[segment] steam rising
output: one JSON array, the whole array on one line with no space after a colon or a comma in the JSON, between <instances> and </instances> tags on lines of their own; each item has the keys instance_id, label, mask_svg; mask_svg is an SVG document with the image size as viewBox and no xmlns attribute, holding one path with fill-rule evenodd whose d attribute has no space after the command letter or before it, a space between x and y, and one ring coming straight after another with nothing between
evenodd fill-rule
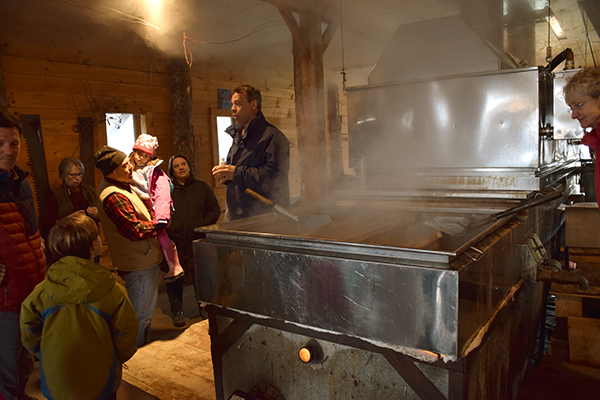
<instances>
[{"instance_id":1,"label":"steam rising","mask_svg":"<svg viewBox=\"0 0 600 400\"><path fill-rule=\"evenodd\" d=\"M94 5L95 15L94 19L114 29L132 31L148 45L170 55L182 54L182 47L183 31L191 26L192 20L192 0L127 0L123 1L105 0Z\"/></svg>"}]
</instances>

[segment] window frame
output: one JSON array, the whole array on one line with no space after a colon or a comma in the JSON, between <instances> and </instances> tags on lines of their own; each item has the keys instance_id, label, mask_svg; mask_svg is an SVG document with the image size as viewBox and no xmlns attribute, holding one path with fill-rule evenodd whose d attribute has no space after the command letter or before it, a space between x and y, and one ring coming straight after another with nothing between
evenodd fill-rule
<instances>
[{"instance_id":1,"label":"window frame","mask_svg":"<svg viewBox=\"0 0 600 400\"><path fill-rule=\"evenodd\" d=\"M228 117L232 118L231 110L227 109L219 109L211 108L210 112L211 126L212 151L213 159L213 165L219 165L220 160L219 157L218 128L217 121L217 117ZM215 187L225 187L225 185L221 183L215 178L213 178L215 182Z\"/></svg>"}]
</instances>

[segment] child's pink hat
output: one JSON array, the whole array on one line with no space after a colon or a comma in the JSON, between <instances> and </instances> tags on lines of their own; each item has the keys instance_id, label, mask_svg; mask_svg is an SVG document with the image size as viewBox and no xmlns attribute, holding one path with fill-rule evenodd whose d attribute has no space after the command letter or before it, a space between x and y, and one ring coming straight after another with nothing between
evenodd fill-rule
<instances>
[{"instance_id":1,"label":"child's pink hat","mask_svg":"<svg viewBox=\"0 0 600 400\"><path fill-rule=\"evenodd\" d=\"M138 137L133 147L133 150L139 150L149 155L153 158L155 157L155 153L158 147L158 141L156 137L146 134L142 134L138 136Z\"/></svg>"}]
</instances>

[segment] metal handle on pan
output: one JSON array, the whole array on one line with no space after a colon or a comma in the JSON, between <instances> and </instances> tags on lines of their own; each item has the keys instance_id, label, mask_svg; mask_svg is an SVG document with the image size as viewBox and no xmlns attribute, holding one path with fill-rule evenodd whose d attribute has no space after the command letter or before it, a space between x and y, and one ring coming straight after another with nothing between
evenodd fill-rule
<instances>
[{"instance_id":1,"label":"metal handle on pan","mask_svg":"<svg viewBox=\"0 0 600 400\"><path fill-rule=\"evenodd\" d=\"M287 210L261 195L251 189L247 188L245 192L257 200L268 206L272 207L279 212L283 214L297 222L298 222L298 217L293 214Z\"/></svg>"},{"instance_id":2,"label":"metal handle on pan","mask_svg":"<svg viewBox=\"0 0 600 400\"><path fill-rule=\"evenodd\" d=\"M485 225L500 219L517 213L526 209L530 209L559 198L563 195L564 183L560 182L558 186L550 186L544 189L546 192L541 192L542 196L527 200L519 205L488 217L472 224L467 228L471 229Z\"/></svg>"},{"instance_id":3,"label":"metal handle on pan","mask_svg":"<svg viewBox=\"0 0 600 400\"><path fill-rule=\"evenodd\" d=\"M509 215L514 214L518 212L526 209L535 207L561 197L564 193L561 191L554 191L539 197L533 199L513 208L504 211L500 213L496 214L496 219L502 218Z\"/></svg>"},{"instance_id":4,"label":"metal handle on pan","mask_svg":"<svg viewBox=\"0 0 600 400\"><path fill-rule=\"evenodd\" d=\"M268 206L275 206L275 204L270 200L259 194L251 189L248 188L244 191L248 194L257 200L263 203Z\"/></svg>"}]
</instances>

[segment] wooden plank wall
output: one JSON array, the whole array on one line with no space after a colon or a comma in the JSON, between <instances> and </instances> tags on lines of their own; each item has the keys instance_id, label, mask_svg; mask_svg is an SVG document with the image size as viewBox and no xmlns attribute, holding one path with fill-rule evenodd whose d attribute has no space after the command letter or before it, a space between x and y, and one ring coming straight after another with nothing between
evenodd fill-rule
<instances>
[{"instance_id":1,"label":"wooden plank wall","mask_svg":"<svg viewBox=\"0 0 600 400\"><path fill-rule=\"evenodd\" d=\"M165 59L157 52L139 45L126 52L116 49L86 48L74 45L69 46L60 40L60 35L49 38L48 32L31 33L15 28L15 35L8 35L9 29L4 30L0 38L9 113L40 115L50 182L51 186L59 185L58 165L63 158L69 156L80 157L76 129L77 117L95 117L95 149L99 148L107 142L103 118L103 112L148 113L149 132L159 138L158 156L166 161L173 154L171 101L169 91L169 79ZM199 178L215 186L210 170L214 161L210 115L211 108L218 108L217 89L231 89L241 83L250 84L260 89L263 95L263 111L268 121L279 127L290 140L292 146L290 179L291 197L299 197L300 175L298 160L294 95L292 71L285 72L288 76L241 73L231 70L209 68L196 61L191 69L194 110L194 131L198 148L196 161L199 171ZM25 169L29 169L26 151L24 147L18 164ZM224 189L217 189L217 194L224 207ZM95 170L97 187L101 178L99 171Z\"/></svg>"}]
</instances>

